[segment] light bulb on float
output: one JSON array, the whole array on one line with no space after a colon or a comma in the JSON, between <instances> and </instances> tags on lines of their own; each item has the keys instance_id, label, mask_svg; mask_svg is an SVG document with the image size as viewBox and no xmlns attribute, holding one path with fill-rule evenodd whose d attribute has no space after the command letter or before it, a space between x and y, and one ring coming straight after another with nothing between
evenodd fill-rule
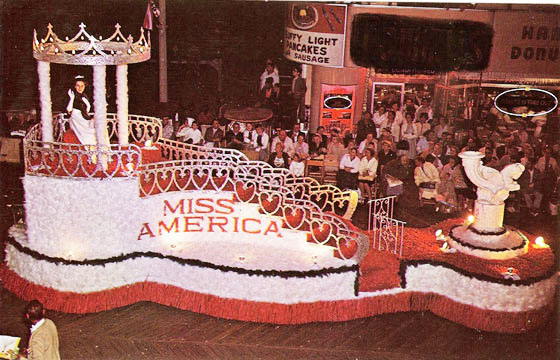
<instances>
[{"instance_id":1,"label":"light bulb on float","mask_svg":"<svg viewBox=\"0 0 560 360\"><path fill-rule=\"evenodd\" d=\"M544 238L542 236L538 236L535 240L535 244L533 246L536 248L549 248L550 246L544 242Z\"/></svg>"},{"instance_id":2,"label":"light bulb on float","mask_svg":"<svg viewBox=\"0 0 560 360\"><path fill-rule=\"evenodd\" d=\"M472 214L468 216L467 219L467 223L470 224L474 223L475 219L474 214L473 216Z\"/></svg>"}]
</instances>

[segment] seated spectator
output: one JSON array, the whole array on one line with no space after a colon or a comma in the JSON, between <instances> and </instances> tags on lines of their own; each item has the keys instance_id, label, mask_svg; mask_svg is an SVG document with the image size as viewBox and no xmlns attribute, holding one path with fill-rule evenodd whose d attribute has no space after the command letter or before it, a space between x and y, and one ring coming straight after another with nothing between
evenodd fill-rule
<instances>
[{"instance_id":1,"label":"seated spectator","mask_svg":"<svg viewBox=\"0 0 560 360\"><path fill-rule=\"evenodd\" d=\"M289 169L292 174L297 177L302 177L304 176L305 166L304 162L302 160L297 152L296 152L293 157L290 163Z\"/></svg>"},{"instance_id":2,"label":"seated spectator","mask_svg":"<svg viewBox=\"0 0 560 360\"><path fill-rule=\"evenodd\" d=\"M392 138L392 142L397 143L400 139L400 133L401 129L400 125L396 119L396 115L395 111L391 110L387 112L387 117L386 121L384 121L381 127L383 129L388 129L389 134Z\"/></svg>"},{"instance_id":3,"label":"seated spectator","mask_svg":"<svg viewBox=\"0 0 560 360\"><path fill-rule=\"evenodd\" d=\"M321 140L321 147L327 149L328 145L328 136L324 133L325 129L323 126L319 126L317 129L317 136L318 134Z\"/></svg>"},{"instance_id":4,"label":"seated spectator","mask_svg":"<svg viewBox=\"0 0 560 360\"><path fill-rule=\"evenodd\" d=\"M348 153L344 155L341 159L339 166L339 171L337 175L337 186L341 189L358 189L358 175L360 159L357 156L357 150L355 147L349 149Z\"/></svg>"},{"instance_id":5,"label":"seated spectator","mask_svg":"<svg viewBox=\"0 0 560 360\"><path fill-rule=\"evenodd\" d=\"M414 124L416 131L417 134L424 134L426 131L431 130L431 126L428 122L428 116L426 113L422 113L419 118Z\"/></svg>"},{"instance_id":6,"label":"seated spectator","mask_svg":"<svg viewBox=\"0 0 560 360\"><path fill-rule=\"evenodd\" d=\"M253 148L253 141L256 137L257 135L256 131L253 127L253 123L247 123L246 126L245 130L243 132L244 143L245 147L249 148Z\"/></svg>"},{"instance_id":7,"label":"seated spectator","mask_svg":"<svg viewBox=\"0 0 560 360\"><path fill-rule=\"evenodd\" d=\"M327 150L327 154L330 155L336 156L339 162L343 155L347 152L344 146L341 142L339 136L335 135L331 137L331 141L329 142Z\"/></svg>"},{"instance_id":8,"label":"seated spectator","mask_svg":"<svg viewBox=\"0 0 560 360\"><path fill-rule=\"evenodd\" d=\"M201 132L196 121L195 121L191 124L191 128L188 128L187 133L187 134L184 138L184 142L189 144L198 145L202 144L203 140Z\"/></svg>"},{"instance_id":9,"label":"seated spectator","mask_svg":"<svg viewBox=\"0 0 560 360\"><path fill-rule=\"evenodd\" d=\"M240 126L237 122L233 124L232 129L226 133L226 147L232 149L241 150L239 151L243 150L243 142L244 144L243 134L240 130Z\"/></svg>"},{"instance_id":10,"label":"seated spectator","mask_svg":"<svg viewBox=\"0 0 560 360\"><path fill-rule=\"evenodd\" d=\"M377 141L373 133L368 133L365 138L359 145L358 150L358 154L363 154L364 150L367 148L373 148L375 153L377 150Z\"/></svg>"},{"instance_id":11,"label":"seated spectator","mask_svg":"<svg viewBox=\"0 0 560 360\"><path fill-rule=\"evenodd\" d=\"M350 140L354 140L354 142L356 142L357 136L358 125L354 123L351 131L347 129L344 135L343 142L345 148L347 148Z\"/></svg>"},{"instance_id":12,"label":"seated spectator","mask_svg":"<svg viewBox=\"0 0 560 360\"><path fill-rule=\"evenodd\" d=\"M205 145L211 147L220 147L221 143L224 138L224 134L222 129L220 128L220 124L218 120L216 120L216 119L212 121L212 127L208 128L205 133L204 136Z\"/></svg>"},{"instance_id":13,"label":"seated spectator","mask_svg":"<svg viewBox=\"0 0 560 360\"><path fill-rule=\"evenodd\" d=\"M367 147L364 151L364 155L360 161L358 171L358 183L361 195L362 196L361 201L366 202L369 200L373 199L372 194L372 189L376 176L378 169L378 162L375 158L373 149Z\"/></svg>"},{"instance_id":14,"label":"seated spectator","mask_svg":"<svg viewBox=\"0 0 560 360\"><path fill-rule=\"evenodd\" d=\"M268 134L264 131L263 126L259 124L256 128L256 136L254 140L253 145L254 150L260 153L258 157L259 161L266 161L268 158L268 152L269 138Z\"/></svg>"},{"instance_id":15,"label":"seated spectator","mask_svg":"<svg viewBox=\"0 0 560 360\"><path fill-rule=\"evenodd\" d=\"M543 180L541 172L536 168L531 160L528 160L525 166L525 170L516 182L520 185L520 192L525 202L529 214L535 216L539 214L541 207L541 202L543 197L542 190Z\"/></svg>"},{"instance_id":16,"label":"seated spectator","mask_svg":"<svg viewBox=\"0 0 560 360\"><path fill-rule=\"evenodd\" d=\"M299 123L295 123L297 124L294 124L293 128L288 134L288 135L293 142L295 143L297 142L297 138L300 134L304 137L304 141L307 141L306 136L306 134L302 131L301 130L301 126Z\"/></svg>"},{"instance_id":17,"label":"seated spectator","mask_svg":"<svg viewBox=\"0 0 560 360\"><path fill-rule=\"evenodd\" d=\"M420 200L425 199L430 199L434 198L437 193L436 186L440 181L439 173L435 166L429 161L425 160L421 157L417 157L415 160L416 167L414 171L414 179L416 184L419 188L419 196ZM432 157L428 155L427 159L432 159ZM422 207L422 201L421 204Z\"/></svg>"},{"instance_id":18,"label":"seated spectator","mask_svg":"<svg viewBox=\"0 0 560 360\"><path fill-rule=\"evenodd\" d=\"M309 146L304 140L304 135L305 134L301 133L297 135L297 141L294 145L295 149L295 154L298 154L300 159L304 160L308 158L309 156Z\"/></svg>"},{"instance_id":19,"label":"seated spectator","mask_svg":"<svg viewBox=\"0 0 560 360\"><path fill-rule=\"evenodd\" d=\"M437 193L435 197L439 204L436 208L436 211L442 211L448 213L452 212L456 207L457 200L456 199L455 187L453 181L450 176L450 172L442 172L441 177L441 181L437 184L436 189Z\"/></svg>"},{"instance_id":20,"label":"seated spectator","mask_svg":"<svg viewBox=\"0 0 560 360\"><path fill-rule=\"evenodd\" d=\"M162 121L164 125L162 132L162 136L167 139L173 140L175 138L174 134L175 134L174 130L173 121L169 116L163 116Z\"/></svg>"},{"instance_id":21,"label":"seated spectator","mask_svg":"<svg viewBox=\"0 0 560 360\"><path fill-rule=\"evenodd\" d=\"M387 196L395 195L398 198L403 191L404 187L403 188L404 183L409 181L412 171L407 153L400 155L398 159L390 160L385 166L382 173L382 185L383 193Z\"/></svg>"},{"instance_id":22,"label":"seated spectator","mask_svg":"<svg viewBox=\"0 0 560 360\"><path fill-rule=\"evenodd\" d=\"M440 143L436 143L433 145L433 149L431 153L431 154L434 158L433 165L440 171L441 171L444 165L445 159L444 159L442 146Z\"/></svg>"},{"instance_id":23,"label":"seated spectator","mask_svg":"<svg viewBox=\"0 0 560 360\"><path fill-rule=\"evenodd\" d=\"M284 146L282 142L276 142L274 147L275 151L271 154L267 162L272 166L276 168L282 168L289 169L290 163L290 158L288 153L284 152Z\"/></svg>"},{"instance_id":24,"label":"seated spectator","mask_svg":"<svg viewBox=\"0 0 560 360\"><path fill-rule=\"evenodd\" d=\"M271 148L276 149L276 144L279 142L283 144L283 150L289 154L291 156L295 153L295 149L293 141L287 136L287 131L283 129L281 129L278 134L272 141L272 143Z\"/></svg>"},{"instance_id":25,"label":"seated spectator","mask_svg":"<svg viewBox=\"0 0 560 360\"><path fill-rule=\"evenodd\" d=\"M435 143L435 133L431 130L429 130L425 132L418 138L416 146L416 150L417 154L422 154L420 155L424 157L432 151L432 149L430 149L430 141L432 148Z\"/></svg>"},{"instance_id":26,"label":"seated spectator","mask_svg":"<svg viewBox=\"0 0 560 360\"><path fill-rule=\"evenodd\" d=\"M319 134L313 134L311 143L309 145L309 154L311 158L316 158L321 156L327 153L327 149L326 148L322 146L321 138Z\"/></svg>"},{"instance_id":27,"label":"seated spectator","mask_svg":"<svg viewBox=\"0 0 560 360\"><path fill-rule=\"evenodd\" d=\"M378 154L379 172L381 172L386 164L390 161L396 159L396 153L391 149L390 144L387 140L382 142L381 150Z\"/></svg>"},{"instance_id":28,"label":"seated spectator","mask_svg":"<svg viewBox=\"0 0 560 360\"><path fill-rule=\"evenodd\" d=\"M181 124L177 130L176 135L176 137L177 141L186 142L186 139L191 129L191 126L188 118L186 119L185 119L183 124Z\"/></svg>"}]
</instances>

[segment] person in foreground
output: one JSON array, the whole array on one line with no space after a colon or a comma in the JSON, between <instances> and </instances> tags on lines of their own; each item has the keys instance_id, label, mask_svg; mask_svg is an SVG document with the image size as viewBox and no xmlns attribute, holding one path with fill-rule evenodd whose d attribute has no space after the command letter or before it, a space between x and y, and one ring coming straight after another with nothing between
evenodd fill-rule
<instances>
[{"instance_id":1,"label":"person in foreground","mask_svg":"<svg viewBox=\"0 0 560 360\"><path fill-rule=\"evenodd\" d=\"M45 318L45 311L42 304L37 300L33 300L27 304L25 311L25 317L31 324L31 334L27 351L27 357L20 356L20 359L35 359L56 360L60 360L59 349L59 343L57 330L55 324L49 319Z\"/></svg>"}]
</instances>

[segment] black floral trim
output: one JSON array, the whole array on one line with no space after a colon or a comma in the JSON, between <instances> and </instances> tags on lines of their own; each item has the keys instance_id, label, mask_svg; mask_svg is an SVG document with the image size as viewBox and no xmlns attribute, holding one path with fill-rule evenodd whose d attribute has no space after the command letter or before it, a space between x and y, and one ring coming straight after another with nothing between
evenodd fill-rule
<instances>
[{"instance_id":1,"label":"black floral trim","mask_svg":"<svg viewBox=\"0 0 560 360\"><path fill-rule=\"evenodd\" d=\"M489 231L485 231L476 229L473 225L474 224L470 224L467 228L474 233L478 235L482 235L483 236L488 235L492 235L496 236L505 234L507 231L507 229L504 225L501 230L495 232Z\"/></svg>"},{"instance_id":2,"label":"black floral trim","mask_svg":"<svg viewBox=\"0 0 560 360\"><path fill-rule=\"evenodd\" d=\"M528 243L528 239L521 233L517 231L518 234L523 238L523 242L519 245L512 248L503 248L493 249L476 246L465 242L453 236L453 229L454 229L463 225L456 225L451 228L449 233L449 237L461 245L468 248L475 250L481 250L489 252L495 252L512 251L520 249L525 247ZM484 233L480 235L485 235Z\"/></svg>"},{"instance_id":3,"label":"black floral trim","mask_svg":"<svg viewBox=\"0 0 560 360\"><path fill-rule=\"evenodd\" d=\"M427 260L402 260L400 264L399 273L401 280L401 288L406 289L406 272L408 267L411 266L417 267L420 265L428 264L434 266L444 267L469 278L487 282L511 286L512 285L532 285L534 284L550 278L555 274L555 265L545 275L537 277L520 280L509 279L492 277L487 275L474 273L444 262Z\"/></svg>"},{"instance_id":4,"label":"black floral trim","mask_svg":"<svg viewBox=\"0 0 560 360\"><path fill-rule=\"evenodd\" d=\"M37 260L45 261L59 265L98 266L104 266L111 263L118 263L126 260L140 258L151 258L166 259L184 266L186 265L217 270L224 272L232 272L243 275L256 276L288 278L304 278L323 277L332 274L339 274L352 271L356 272L356 278L355 283L359 282L359 265L343 266L336 268L325 268L318 270L299 271L291 270L287 271L269 270L254 270L222 265L218 265L195 259L185 259L170 255L165 255L155 252L134 252L129 254L116 256L104 259L84 260L69 260L58 257L51 257L25 247L12 238L8 238L8 243L15 247L18 251L32 257Z\"/></svg>"}]
</instances>

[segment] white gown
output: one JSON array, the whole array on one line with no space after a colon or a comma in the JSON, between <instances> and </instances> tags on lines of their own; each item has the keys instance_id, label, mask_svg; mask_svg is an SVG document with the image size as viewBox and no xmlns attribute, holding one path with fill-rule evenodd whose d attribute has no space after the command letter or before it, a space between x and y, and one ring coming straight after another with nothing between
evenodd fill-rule
<instances>
[{"instance_id":1,"label":"white gown","mask_svg":"<svg viewBox=\"0 0 560 360\"><path fill-rule=\"evenodd\" d=\"M74 102L80 101L84 101L86 108L88 112L91 107L90 103L85 97L81 97L81 100L70 98L67 108L67 110L70 114L70 119L69 123L71 128L80 141L81 144L88 145L95 145L97 144L95 131L94 120L88 120L83 117L82 111L75 106Z\"/></svg>"}]
</instances>

